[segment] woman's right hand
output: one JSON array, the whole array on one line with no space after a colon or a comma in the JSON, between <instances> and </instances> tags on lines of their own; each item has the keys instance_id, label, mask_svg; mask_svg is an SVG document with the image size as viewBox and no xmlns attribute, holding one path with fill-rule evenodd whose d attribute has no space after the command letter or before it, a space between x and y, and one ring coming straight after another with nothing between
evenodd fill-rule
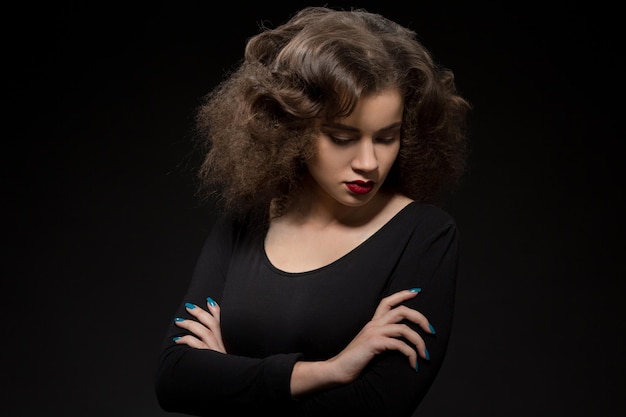
<instances>
[{"instance_id":1,"label":"woman's right hand","mask_svg":"<svg viewBox=\"0 0 626 417\"><path fill-rule=\"evenodd\" d=\"M220 320L220 307L210 296L207 300L207 311L194 304L186 303L185 308L198 321L192 320L177 320L176 325L181 328L188 330L193 335L186 335L176 339L175 343L180 344L185 344L193 348L214 350L223 353L227 353L222 338Z\"/></svg>"},{"instance_id":2,"label":"woman's right hand","mask_svg":"<svg viewBox=\"0 0 626 417\"><path fill-rule=\"evenodd\" d=\"M406 356L411 367L416 370L418 353L424 359L430 358L423 339L416 331L400 321L407 320L418 325L427 333L434 333L427 319L421 312L399 304L414 297L421 291L418 289L400 291L382 299L379 304L371 320L367 323L350 343L338 354L329 360L321 362L298 362L294 367L291 383L292 395L296 396L331 386L347 384L355 380L370 361L377 355L386 351L394 350L400 352Z\"/></svg>"}]
</instances>

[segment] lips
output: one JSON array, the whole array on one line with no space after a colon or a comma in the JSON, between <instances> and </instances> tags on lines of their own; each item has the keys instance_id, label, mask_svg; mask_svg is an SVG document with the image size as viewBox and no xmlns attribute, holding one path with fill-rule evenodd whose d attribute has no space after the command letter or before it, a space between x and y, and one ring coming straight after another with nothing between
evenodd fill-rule
<instances>
[{"instance_id":1,"label":"lips","mask_svg":"<svg viewBox=\"0 0 626 417\"><path fill-rule=\"evenodd\" d=\"M347 187L352 193L359 194L366 194L370 192L373 188L375 183L372 181L366 181L356 180L358 181L347 182L345 183Z\"/></svg>"}]
</instances>

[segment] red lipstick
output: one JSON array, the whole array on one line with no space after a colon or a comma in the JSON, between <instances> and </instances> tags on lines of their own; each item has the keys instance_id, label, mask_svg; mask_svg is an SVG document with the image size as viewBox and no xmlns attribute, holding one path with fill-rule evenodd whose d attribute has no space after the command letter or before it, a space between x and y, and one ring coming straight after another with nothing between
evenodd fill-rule
<instances>
[{"instance_id":1,"label":"red lipstick","mask_svg":"<svg viewBox=\"0 0 626 417\"><path fill-rule=\"evenodd\" d=\"M347 187L352 193L359 194L367 194L373 189L374 185L374 181L366 181L356 180L358 181L347 182L345 183Z\"/></svg>"}]
</instances>

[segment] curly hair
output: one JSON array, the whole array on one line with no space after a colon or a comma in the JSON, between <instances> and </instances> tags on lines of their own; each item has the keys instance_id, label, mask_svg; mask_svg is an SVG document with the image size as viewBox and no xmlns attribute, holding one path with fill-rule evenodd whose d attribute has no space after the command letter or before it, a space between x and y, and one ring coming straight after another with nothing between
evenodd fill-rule
<instances>
[{"instance_id":1,"label":"curly hair","mask_svg":"<svg viewBox=\"0 0 626 417\"><path fill-rule=\"evenodd\" d=\"M361 97L392 87L399 88L404 98L404 106L400 151L383 187L392 188L417 201L432 202L444 188L457 182L465 171L467 149L466 118L471 106L457 91L452 71L436 64L430 53L418 40L415 32L384 17L361 9L335 10L325 7L308 7L298 12L287 22L273 29L265 28L247 41L243 60L216 88L205 96L197 110L195 121L197 143L205 155L198 172L198 194L203 197L220 196L216 201L229 211L245 216L256 213L258 220L268 216L270 204L275 215L281 215L301 185L309 158L313 155L317 128L316 120L332 120L350 115Z\"/></svg>"}]
</instances>

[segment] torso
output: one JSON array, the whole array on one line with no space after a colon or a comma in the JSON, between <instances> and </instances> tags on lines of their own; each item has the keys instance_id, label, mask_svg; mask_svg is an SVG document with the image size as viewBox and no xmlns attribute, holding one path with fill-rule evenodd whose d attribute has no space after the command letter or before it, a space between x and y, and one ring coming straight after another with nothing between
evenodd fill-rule
<instances>
[{"instance_id":1,"label":"torso","mask_svg":"<svg viewBox=\"0 0 626 417\"><path fill-rule=\"evenodd\" d=\"M286 272L305 272L323 267L346 255L365 241L383 226L401 210L413 200L400 195L394 195L387 199L361 224L355 224L349 225L338 222L329 224L322 227L308 222L304 219L294 218L287 215L271 222L265 241L265 251L267 257L274 267Z\"/></svg>"}]
</instances>

